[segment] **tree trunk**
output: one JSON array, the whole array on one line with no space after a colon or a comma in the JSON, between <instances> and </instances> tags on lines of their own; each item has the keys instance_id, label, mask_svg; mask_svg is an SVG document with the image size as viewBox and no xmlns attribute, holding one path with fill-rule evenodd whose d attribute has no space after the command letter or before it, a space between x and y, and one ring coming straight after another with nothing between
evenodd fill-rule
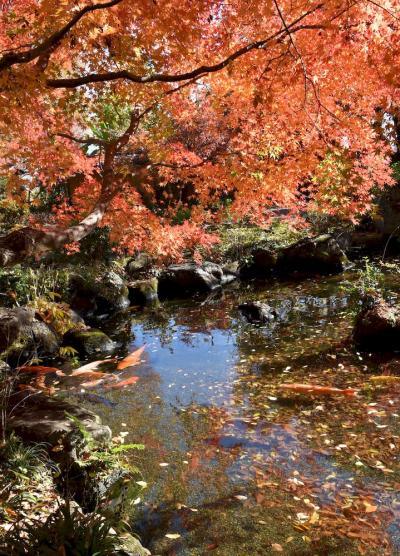
<instances>
[{"instance_id":1,"label":"tree trunk","mask_svg":"<svg viewBox=\"0 0 400 556\"><path fill-rule=\"evenodd\" d=\"M99 202L90 214L83 219L80 223L63 230L40 230L30 227L26 227L10 232L10 233L0 237L0 264L3 266L11 266L23 262L26 258L31 257L39 259L47 252L60 248L66 244L79 241L85 237L97 227L104 216L109 202Z\"/></svg>"}]
</instances>

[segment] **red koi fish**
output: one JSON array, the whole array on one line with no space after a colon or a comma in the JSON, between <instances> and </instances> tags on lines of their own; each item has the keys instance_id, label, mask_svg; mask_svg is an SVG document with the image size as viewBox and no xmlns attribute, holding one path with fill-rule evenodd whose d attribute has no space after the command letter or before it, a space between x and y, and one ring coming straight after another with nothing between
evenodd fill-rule
<instances>
[{"instance_id":1,"label":"red koi fish","mask_svg":"<svg viewBox=\"0 0 400 556\"><path fill-rule=\"evenodd\" d=\"M65 376L65 374L59 369L54 367L38 366L22 366L15 369L18 371L23 372L27 372L40 374L44 374L55 373L59 376Z\"/></svg>"},{"instance_id":2,"label":"red koi fish","mask_svg":"<svg viewBox=\"0 0 400 556\"><path fill-rule=\"evenodd\" d=\"M352 388L342 389L334 387L315 385L311 384L291 383L282 383L279 388L285 390L301 393L316 395L327 396L336 395L355 396L358 391Z\"/></svg>"}]
</instances>

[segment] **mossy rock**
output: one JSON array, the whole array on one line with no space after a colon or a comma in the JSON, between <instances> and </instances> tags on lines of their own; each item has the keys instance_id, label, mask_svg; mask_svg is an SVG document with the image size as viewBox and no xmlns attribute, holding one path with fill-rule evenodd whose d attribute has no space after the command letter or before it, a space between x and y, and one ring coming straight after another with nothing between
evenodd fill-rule
<instances>
[{"instance_id":1,"label":"mossy rock","mask_svg":"<svg viewBox=\"0 0 400 556\"><path fill-rule=\"evenodd\" d=\"M345 254L335 239L329 233L312 238L305 238L289 246L281 251L278 260L278 271L283 274L297 272L309 275L318 274L334 274L343 272L350 264Z\"/></svg>"},{"instance_id":2,"label":"mossy rock","mask_svg":"<svg viewBox=\"0 0 400 556\"><path fill-rule=\"evenodd\" d=\"M84 330L72 330L66 333L63 338L63 346L69 346L77 350L80 356L85 358L89 358L100 355L107 355L113 353L115 348L115 344L105 333L97 329L92 328Z\"/></svg>"},{"instance_id":3,"label":"mossy rock","mask_svg":"<svg viewBox=\"0 0 400 556\"><path fill-rule=\"evenodd\" d=\"M35 317L35 313L33 309L21 307L14 309L2 309L0 317L0 343L1 359L12 364L22 364L33 357L45 357L57 353L60 345L60 339L54 330L44 322Z\"/></svg>"},{"instance_id":4,"label":"mossy rock","mask_svg":"<svg viewBox=\"0 0 400 556\"><path fill-rule=\"evenodd\" d=\"M278 257L277 252L268 247L255 247L252 251L249 257L244 260L240 265L240 277L243 279L260 278L270 276L276 268L277 261Z\"/></svg>"},{"instance_id":5,"label":"mossy rock","mask_svg":"<svg viewBox=\"0 0 400 556\"><path fill-rule=\"evenodd\" d=\"M128 284L129 295L129 299L131 304L138 305L145 305L153 303L158 300L158 279L155 277L143 280L137 280Z\"/></svg>"},{"instance_id":6,"label":"mossy rock","mask_svg":"<svg viewBox=\"0 0 400 556\"><path fill-rule=\"evenodd\" d=\"M110 315L129 306L129 293L128 288L124 280L114 271L98 272L89 272L84 275L80 274L76 274L71 277L69 285L71 300L71 307L83 315L94 316Z\"/></svg>"},{"instance_id":7,"label":"mossy rock","mask_svg":"<svg viewBox=\"0 0 400 556\"><path fill-rule=\"evenodd\" d=\"M138 254L137 256L129 260L125 268L126 272L130 278L137 278L142 275L149 271L153 263L151 257L147 254L143 252Z\"/></svg>"},{"instance_id":8,"label":"mossy rock","mask_svg":"<svg viewBox=\"0 0 400 556\"><path fill-rule=\"evenodd\" d=\"M120 546L115 552L113 552L112 556L149 556L150 552L142 546L139 540L129 533L125 533L119 536L119 540Z\"/></svg>"}]
</instances>

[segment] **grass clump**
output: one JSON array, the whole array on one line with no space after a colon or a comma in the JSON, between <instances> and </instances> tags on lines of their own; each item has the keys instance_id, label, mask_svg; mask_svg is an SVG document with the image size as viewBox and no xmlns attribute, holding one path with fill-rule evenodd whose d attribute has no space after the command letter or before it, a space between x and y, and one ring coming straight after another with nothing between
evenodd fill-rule
<instances>
[{"instance_id":1,"label":"grass clump","mask_svg":"<svg viewBox=\"0 0 400 556\"><path fill-rule=\"evenodd\" d=\"M237 224L229 223L222 225L218 231L221 241L216 247L215 252L218 259L231 261L236 260L240 260L249 256L252 250L257 247L268 247L274 250L278 250L287 246L301 239L307 235L307 230L303 229L297 230L291 226L289 222L279 218L275 218L271 223L270 227L266 228L261 228L254 225L243 223Z\"/></svg>"}]
</instances>

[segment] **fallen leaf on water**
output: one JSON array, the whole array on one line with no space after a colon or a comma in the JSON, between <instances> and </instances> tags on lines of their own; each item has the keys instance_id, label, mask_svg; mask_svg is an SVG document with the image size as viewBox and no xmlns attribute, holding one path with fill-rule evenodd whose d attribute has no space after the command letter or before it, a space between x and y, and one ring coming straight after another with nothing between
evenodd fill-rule
<instances>
[{"instance_id":1,"label":"fallen leaf on water","mask_svg":"<svg viewBox=\"0 0 400 556\"><path fill-rule=\"evenodd\" d=\"M365 512L368 513L372 513L376 511L377 510L377 506L372 505L368 502L367 501L363 501L363 504L365 508Z\"/></svg>"},{"instance_id":2,"label":"fallen leaf on water","mask_svg":"<svg viewBox=\"0 0 400 556\"><path fill-rule=\"evenodd\" d=\"M177 533L169 533L164 536L170 539L177 539L181 537L181 535Z\"/></svg>"},{"instance_id":3,"label":"fallen leaf on water","mask_svg":"<svg viewBox=\"0 0 400 556\"><path fill-rule=\"evenodd\" d=\"M234 497L237 499L242 501L247 500L247 496L241 495L235 495Z\"/></svg>"},{"instance_id":4,"label":"fallen leaf on water","mask_svg":"<svg viewBox=\"0 0 400 556\"><path fill-rule=\"evenodd\" d=\"M319 514L315 511L314 511L311 516L309 522L311 524L316 524L319 520Z\"/></svg>"},{"instance_id":5,"label":"fallen leaf on water","mask_svg":"<svg viewBox=\"0 0 400 556\"><path fill-rule=\"evenodd\" d=\"M118 370L122 370L128 367L133 366L134 366L140 363L140 359L142 354L144 351L146 346L145 345L131 353L122 360L117 364L117 368Z\"/></svg>"},{"instance_id":6,"label":"fallen leaf on water","mask_svg":"<svg viewBox=\"0 0 400 556\"><path fill-rule=\"evenodd\" d=\"M273 551L278 552L283 552L283 548L280 544L276 543L272 543L272 545L271 546Z\"/></svg>"}]
</instances>

